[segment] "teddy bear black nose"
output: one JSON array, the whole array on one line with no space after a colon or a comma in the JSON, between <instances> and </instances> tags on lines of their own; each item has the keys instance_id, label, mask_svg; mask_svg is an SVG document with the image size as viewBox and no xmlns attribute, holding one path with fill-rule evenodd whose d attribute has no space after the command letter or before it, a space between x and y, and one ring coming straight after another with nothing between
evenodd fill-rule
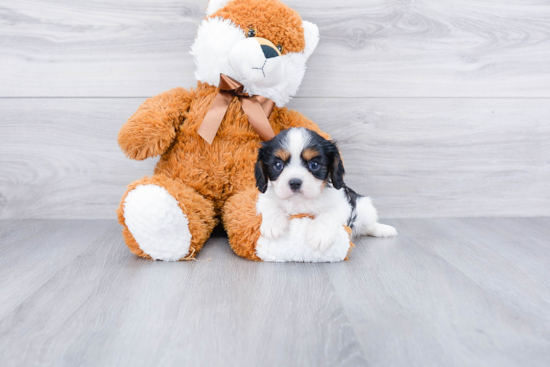
<instances>
[{"instance_id":1,"label":"teddy bear black nose","mask_svg":"<svg viewBox=\"0 0 550 367\"><path fill-rule=\"evenodd\" d=\"M267 59L279 56L278 52L273 48L267 45L261 45L262 50L266 58Z\"/></svg>"}]
</instances>

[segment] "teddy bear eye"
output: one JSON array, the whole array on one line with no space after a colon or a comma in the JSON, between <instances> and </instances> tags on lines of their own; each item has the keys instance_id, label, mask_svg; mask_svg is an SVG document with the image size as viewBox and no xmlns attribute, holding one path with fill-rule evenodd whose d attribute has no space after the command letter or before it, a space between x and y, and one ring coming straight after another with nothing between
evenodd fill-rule
<instances>
[{"instance_id":1,"label":"teddy bear eye","mask_svg":"<svg viewBox=\"0 0 550 367\"><path fill-rule=\"evenodd\" d=\"M282 53L283 49L283 48L280 44L276 46L279 51L280 52Z\"/></svg>"},{"instance_id":2,"label":"teddy bear eye","mask_svg":"<svg viewBox=\"0 0 550 367\"><path fill-rule=\"evenodd\" d=\"M252 28L250 28L247 34L247 37L255 37L256 35L256 31Z\"/></svg>"}]
</instances>

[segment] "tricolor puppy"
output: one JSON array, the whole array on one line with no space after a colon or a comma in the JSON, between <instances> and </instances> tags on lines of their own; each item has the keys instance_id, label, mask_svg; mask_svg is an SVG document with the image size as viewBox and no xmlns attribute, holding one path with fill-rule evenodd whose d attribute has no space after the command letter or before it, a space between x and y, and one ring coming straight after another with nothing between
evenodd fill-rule
<instances>
[{"instance_id":1,"label":"tricolor puppy","mask_svg":"<svg viewBox=\"0 0 550 367\"><path fill-rule=\"evenodd\" d=\"M323 252L334 243L336 230L344 225L351 227L354 235L368 235L378 237L386 237L398 235L393 227L378 223L378 217L369 197L360 196L344 184L343 179L345 172L339 151L335 143L325 139L313 131L303 128L292 128L282 132L269 141L264 143L260 149L255 169L256 184L261 193L257 205L257 212L262 215L261 235L267 238L275 239L284 234L288 227L290 215L307 214L315 216L307 232L307 242L314 249Z\"/></svg>"}]
</instances>

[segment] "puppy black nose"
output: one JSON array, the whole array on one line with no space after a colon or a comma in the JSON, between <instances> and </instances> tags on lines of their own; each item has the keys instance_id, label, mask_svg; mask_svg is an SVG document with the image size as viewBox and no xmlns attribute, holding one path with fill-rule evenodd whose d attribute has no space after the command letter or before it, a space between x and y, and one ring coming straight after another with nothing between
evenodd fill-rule
<instances>
[{"instance_id":1,"label":"puppy black nose","mask_svg":"<svg viewBox=\"0 0 550 367\"><path fill-rule=\"evenodd\" d=\"M266 45L261 45L262 50L264 55L266 58L267 59L279 56L279 55L275 49L270 46Z\"/></svg>"},{"instance_id":2,"label":"puppy black nose","mask_svg":"<svg viewBox=\"0 0 550 367\"><path fill-rule=\"evenodd\" d=\"M298 179L292 179L289 181L289 185L292 191L296 191L300 189L302 185L302 180Z\"/></svg>"}]
</instances>

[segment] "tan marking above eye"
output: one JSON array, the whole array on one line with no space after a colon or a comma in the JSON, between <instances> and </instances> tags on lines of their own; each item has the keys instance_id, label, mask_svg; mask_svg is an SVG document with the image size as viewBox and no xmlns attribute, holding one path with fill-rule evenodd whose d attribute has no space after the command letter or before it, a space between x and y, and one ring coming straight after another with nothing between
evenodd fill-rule
<instances>
[{"instance_id":1,"label":"tan marking above eye","mask_svg":"<svg viewBox=\"0 0 550 367\"><path fill-rule=\"evenodd\" d=\"M289 151L282 149L280 149L275 152L275 156L279 158L285 162L290 159L291 155Z\"/></svg>"},{"instance_id":2,"label":"tan marking above eye","mask_svg":"<svg viewBox=\"0 0 550 367\"><path fill-rule=\"evenodd\" d=\"M304 160L308 161L320 155L320 152L317 150L313 148L307 148L303 150L302 155L302 156Z\"/></svg>"}]
</instances>

